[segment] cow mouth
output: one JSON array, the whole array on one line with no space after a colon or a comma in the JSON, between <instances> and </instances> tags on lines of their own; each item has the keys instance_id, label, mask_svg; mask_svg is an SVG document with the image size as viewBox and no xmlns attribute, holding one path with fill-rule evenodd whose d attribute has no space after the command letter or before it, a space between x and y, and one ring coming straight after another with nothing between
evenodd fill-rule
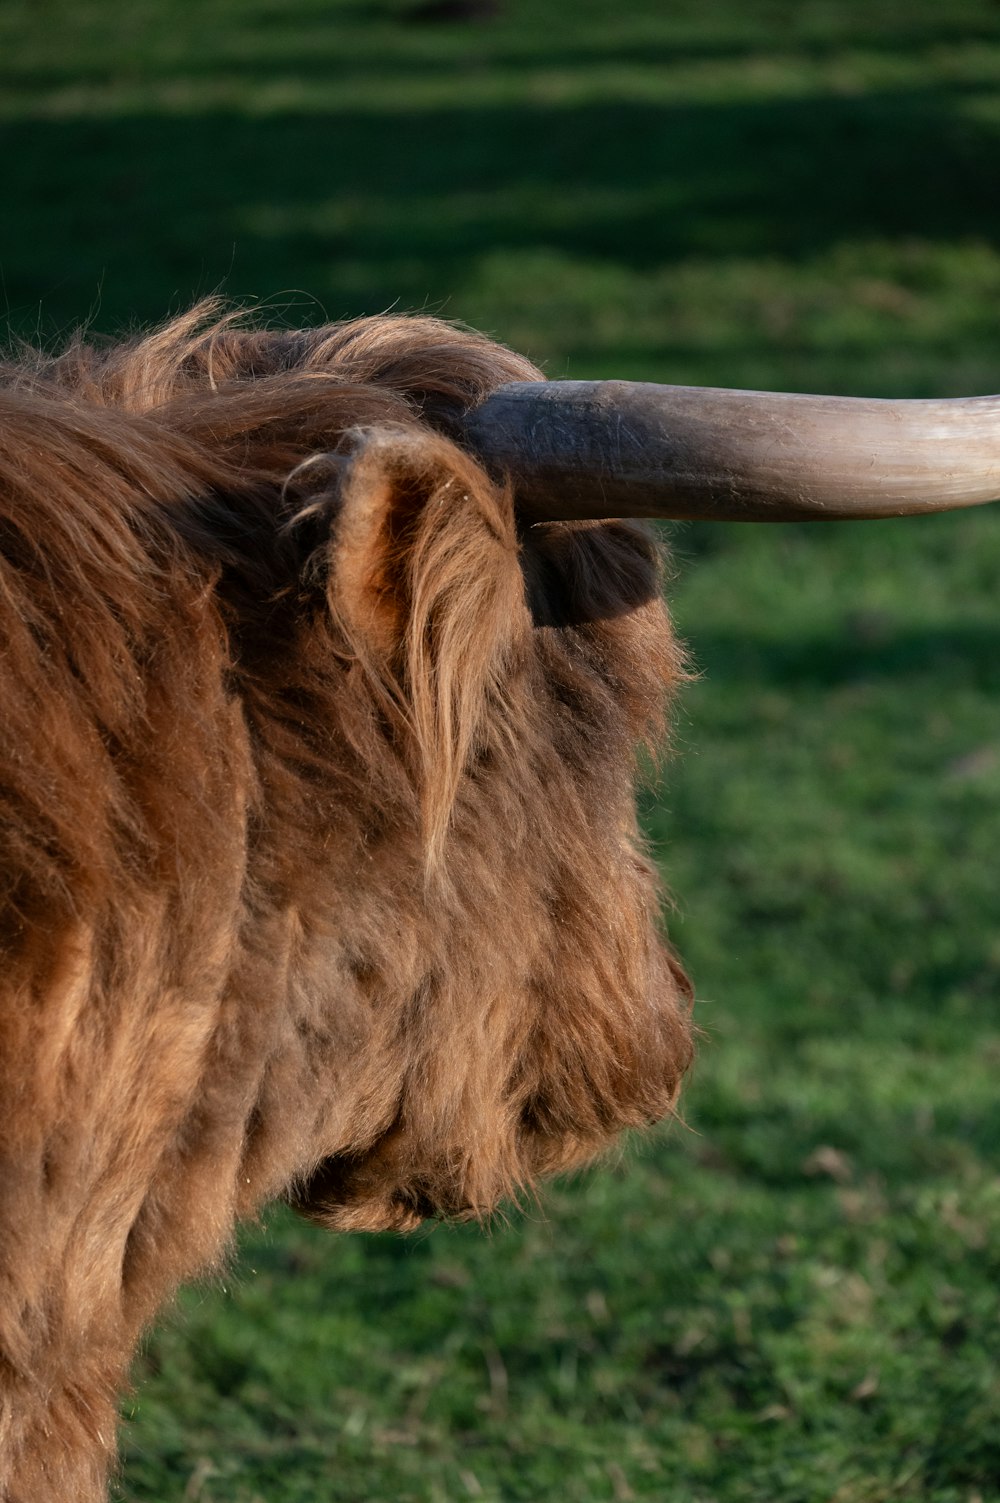
<instances>
[{"instance_id":1,"label":"cow mouth","mask_svg":"<svg viewBox=\"0 0 1000 1503\"><path fill-rule=\"evenodd\" d=\"M476 1208L457 1197L447 1203L417 1179L404 1183L396 1172L392 1148L383 1142L368 1152L357 1154L336 1154L322 1161L289 1195L291 1206L309 1219L334 1230L379 1232L384 1231L409 1232L430 1219L461 1220L476 1219L480 1214Z\"/></svg>"}]
</instances>

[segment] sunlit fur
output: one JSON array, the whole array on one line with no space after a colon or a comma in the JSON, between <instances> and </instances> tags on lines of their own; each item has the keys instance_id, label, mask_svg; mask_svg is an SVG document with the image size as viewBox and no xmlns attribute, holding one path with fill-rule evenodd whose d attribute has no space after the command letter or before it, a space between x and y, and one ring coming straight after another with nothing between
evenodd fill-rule
<instances>
[{"instance_id":1,"label":"sunlit fur","mask_svg":"<svg viewBox=\"0 0 1000 1503\"><path fill-rule=\"evenodd\" d=\"M476 335L426 318L375 318L304 333L259 331L205 306L150 336L107 347L78 342L56 359L23 351L0 372L0 917L0 1497L7 1503L91 1503L103 1497L115 1446L116 1402L137 1336L177 1283L219 1263L237 1220L280 1195L335 1229L410 1228L427 1215L481 1216L546 1173L586 1162L621 1132L669 1113L690 1054L687 984L658 933L658 885L635 833L636 747L660 739L664 701L683 669L660 599L658 557L645 533L626 524L537 526L519 537L510 495L454 442L459 414L505 380L539 378L528 362Z\"/></svg>"}]
</instances>

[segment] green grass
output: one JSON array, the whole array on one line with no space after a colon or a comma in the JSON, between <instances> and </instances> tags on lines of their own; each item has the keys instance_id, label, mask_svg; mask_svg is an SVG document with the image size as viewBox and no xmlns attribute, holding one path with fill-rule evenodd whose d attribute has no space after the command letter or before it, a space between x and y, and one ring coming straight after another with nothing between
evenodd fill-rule
<instances>
[{"instance_id":1,"label":"green grass","mask_svg":"<svg viewBox=\"0 0 1000 1503\"><path fill-rule=\"evenodd\" d=\"M705 1039L678 1125L490 1233L442 1228L409 1240L328 1238L282 1214L249 1235L225 1285L189 1292L148 1343L128 1417L122 1496L140 1503L435 1503L652 1498L677 1503L985 1503L1000 1498L1000 948L997 883L1000 830L1000 511L835 529L675 527L674 609L702 674L685 696L675 759L644 811L678 904L670 926L697 979ZM0 12L0 277L10 328L50 339L82 319L104 330L153 319L208 290L273 301L291 319L426 307L485 327L563 374L898 395L954 395L1000 388L1000 10L994 0L574 0L510 0L490 25L407 24L402 0L7 0Z\"/></svg>"}]
</instances>

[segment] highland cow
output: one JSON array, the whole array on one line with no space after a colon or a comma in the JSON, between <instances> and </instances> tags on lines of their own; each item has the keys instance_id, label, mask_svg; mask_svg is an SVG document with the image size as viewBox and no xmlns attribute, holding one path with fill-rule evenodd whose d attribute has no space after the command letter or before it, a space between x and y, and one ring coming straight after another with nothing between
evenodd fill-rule
<instances>
[{"instance_id":1,"label":"highland cow","mask_svg":"<svg viewBox=\"0 0 1000 1503\"><path fill-rule=\"evenodd\" d=\"M632 794L636 744L659 738L664 695L681 679L683 662L660 602L658 560L648 537L629 524L538 527L519 535L509 492L435 427L503 382L537 374L520 358L430 320L379 319L303 335L261 333L189 317L138 343L102 351L86 345L7 370L0 405L2 524L2 856L4 941L0 1494L7 1503L101 1499L115 1440L117 1398L137 1335L175 1285L220 1259L237 1220L281 1194L332 1228L410 1228L429 1215L478 1216L546 1173L586 1161L620 1131L668 1113L690 1054L687 982L657 932L657 881L637 839Z\"/></svg>"},{"instance_id":2,"label":"highland cow","mask_svg":"<svg viewBox=\"0 0 1000 1503\"><path fill-rule=\"evenodd\" d=\"M705 491L738 515L785 514L791 505L838 509L796 475L768 491L780 418L735 461L731 427L706 439L681 403L666 426L647 406L615 416L606 386L566 392L585 422L563 421L529 363L476 335L427 319L381 318L304 333L258 331L204 307L148 337L105 348L79 341L56 359L25 353L0 378L1 865L3 934L0 1357L0 1499L7 1503L97 1503L115 1451L116 1403L138 1335L179 1282L219 1263L237 1221L279 1196L333 1229L408 1229L428 1216L480 1217L545 1174L586 1162L623 1131L669 1114L691 1054L690 988L659 927L657 882L636 830L636 751L662 741L664 708L685 671L661 598L658 552L642 527L607 515L698 510ZM867 509L907 509L877 489ZM632 460L641 449L656 460L644 480ZM699 442L723 467L690 461Z\"/></svg>"}]
</instances>

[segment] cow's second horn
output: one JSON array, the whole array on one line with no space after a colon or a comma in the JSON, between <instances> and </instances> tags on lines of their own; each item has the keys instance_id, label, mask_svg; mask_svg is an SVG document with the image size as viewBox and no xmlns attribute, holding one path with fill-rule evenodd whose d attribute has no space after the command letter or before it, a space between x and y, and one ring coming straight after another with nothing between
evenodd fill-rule
<instances>
[{"instance_id":1,"label":"cow's second horn","mask_svg":"<svg viewBox=\"0 0 1000 1503\"><path fill-rule=\"evenodd\" d=\"M510 475L519 509L526 520L632 517L744 521L835 520L901 516L972 506L1000 499L1000 396L934 400L883 400L669 386L609 380L514 383L501 388L463 419L463 439L494 471Z\"/></svg>"}]
</instances>

